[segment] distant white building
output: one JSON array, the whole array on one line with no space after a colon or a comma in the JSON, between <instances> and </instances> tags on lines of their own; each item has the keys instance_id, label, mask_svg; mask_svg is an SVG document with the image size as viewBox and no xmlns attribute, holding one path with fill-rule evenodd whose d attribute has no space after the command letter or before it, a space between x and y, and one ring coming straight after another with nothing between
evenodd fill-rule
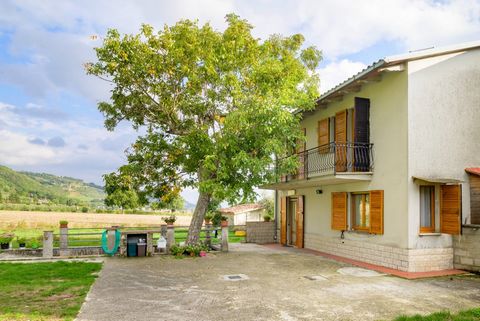
<instances>
[{"instance_id":1,"label":"distant white building","mask_svg":"<svg viewBox=\"0 0 480 321\"><path fill-rule=\"evenodd\" d=\"M248 222L255 222L264 221L263 216L266 214L264 206L260 204L242 204L236 206L220 209L221 214L229 218L228 219L229 225L244 225Z\"/></svg>"}]
</instances>

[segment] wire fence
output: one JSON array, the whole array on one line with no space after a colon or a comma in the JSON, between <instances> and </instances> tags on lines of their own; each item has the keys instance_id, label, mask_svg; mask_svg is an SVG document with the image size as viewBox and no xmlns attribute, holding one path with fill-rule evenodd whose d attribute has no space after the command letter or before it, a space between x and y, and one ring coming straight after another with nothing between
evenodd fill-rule
<instances>
[{"instance_id":1,"label":"wire fence","mask_svg":"<svg viewBox=\"0 0 480 321\"><path fill-rule=\"evenodd\" d=\"M87 228L68 228L68 247L100 247L102 242L102 235L106 228ZM37 248L42 247L43 237L43 231L38 229L34 229L27 231L22 231L21 233L11 232L21 237L22 241L16 237L11 243L11 248L20 248L20 242L25 242L27 248ZM121 231L158 231L153 233L153 240L155 245L161 235L162 225L155 225L150 226L124 227L120 226L117 228ZM245 225L237 225L235 226L229 226L229 243L235 243L244 242L245 238ZM188 226L175 226L175 243L181 243L186 241L188 234ZM217 244L221 242L221 227L212 227L210 231L211 244ZM54 240L53 244L55 248L60 248L60 243L61 235L57 229L53 234ZM204 241L208 233L204 225L200 233L200 240Z\"/></svg>"}]
</instances>

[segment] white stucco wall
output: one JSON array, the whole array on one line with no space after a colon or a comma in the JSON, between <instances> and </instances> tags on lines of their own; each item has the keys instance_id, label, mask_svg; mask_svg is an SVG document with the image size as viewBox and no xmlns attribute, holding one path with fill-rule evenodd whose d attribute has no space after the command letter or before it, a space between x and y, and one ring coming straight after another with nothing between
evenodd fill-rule
<instances>
[{"instance_id":1,"label":"white stucco wall","mask_svg":"<svg viewBox=\"0 0 480 321\"><path fill-rule=\"evenodd\" d=\"M261 209L260 210L256 210L242 213L236 213L234 216L234 225L245 225L247 221L248 222L257 222L264 221L263 217L265 213L265 210Z\"/></svg>"},{"instance_id":2,"label":"white stucco wall","mask_svg":"<svg viewBox=\"0 0 480 321\"><path fill-rule=\"evenodd\" d=\"M450 235L419 237L419 231L420 213L418 185L412 181L412 176L450 178L462 180L462 199L463 221L469 223L470 209L468 177L463 168L480 166L480 49L408 62L408 157L409 225L409 248L450 247L452 241ZM439 220L439 195L437 190L436 205L437 213L436 217L437 227Z\"/></svg>"},{"instance_id":3,"label":"white stucco wall","mask_svg":"<svg viewBox=\"0 0 480 321\"><path fill-rule=\"evenodd\" d=\"M407 73L403 72L385 73L380 82L374 82L363 86L361 91L353 94L346 95L342 101L329 104L327 109L320 110L305 119L301 124L306 128L307 142L307 148L317 147L317 122L321 119L335 115L335 113L354 106L354 97L370 98L370 119L371 141L374 145L374 167L372 180L367 182L319 186L295 190L298 195L305 195L305 242L307 248L309 243L309 237L317 235L336 238L340 238L340 232L331 230L331 192L340 191L350 192L375 190L379 189L384 190L384 235L373 235L357 232L345 232L345 239L358 240L397 247L407 247L407 116ZM324 193L319 195L314 192L318 189L322 189Z\"/></svg>"}]
</instances>

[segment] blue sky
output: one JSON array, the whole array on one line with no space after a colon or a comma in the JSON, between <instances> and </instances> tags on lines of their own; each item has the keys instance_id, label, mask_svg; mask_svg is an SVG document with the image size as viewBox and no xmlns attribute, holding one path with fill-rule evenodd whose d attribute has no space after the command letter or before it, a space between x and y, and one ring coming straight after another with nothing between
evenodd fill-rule
<instances>
[{"instance_id":1,"label":"blue sky","mask_svg":"<svg viewBox=\"0 0 480 321\"><path fill-rule=\"evenodd\" d=\"M108 28L116 28L123 33L132 33L137 31L141 23L149 23L158 28L183 18L198 19L203 23L208 21L218 29L224 28L224 15L233 11L249 21L255 26L254 32L256 36L264 38L273 33L289 34L302 33L306 38L307 44L316 46L323 51L324 59L319 69L322 92L364 68L369 64L385 56L433 46L439 46L480 39L480 1L422 1L418 0L322 1L227 0L119 1L5 1L0 1L0 163L19 170L40 171L81 178L89 182L102 183L101 175L112 171L125 162L124 151L138 134L125 122L112 133L103 129L103 119L96 107L97 103L109 98L109 86L101 80L85 75L82 64L94 60L93 47L100 45L100 40L91 40L92 35L103 36ZM186 191L183 195L190 201L195 201L195 191Z\"/></svg>"}]
</instances>

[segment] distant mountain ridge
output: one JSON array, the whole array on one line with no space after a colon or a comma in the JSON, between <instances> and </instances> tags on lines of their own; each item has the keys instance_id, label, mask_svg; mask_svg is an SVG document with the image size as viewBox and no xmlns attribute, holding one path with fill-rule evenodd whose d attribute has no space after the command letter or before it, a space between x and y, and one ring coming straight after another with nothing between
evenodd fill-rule
<instances>
[{"instance_id":1,"label":"distant mountain ridge","mask_svg":"<svg viewBox=\"0 0 480 321\"><path fill-rule=\"evenodd\" d=\"M5 166L0 165L0 203L29 204L50 204L69 205L88 206L92 208L97 207L105 207L104 203L105 193L103 187L93 183L87 183L80 179L64 176L57 176L52 174L31 172L27 171L16 171ZM195 204L184 200L184 210L194 210Z\"/></svg>"},{"instance_id":2,"label":"distant mountain ridge","mask_svg":"<svg viewBox=\"0 0 480 321\"><path fill-rule=\"evenodd\" d=\"M31 204L46 203L72 205L83 205L92 206L103 205L105 194L103 188L93 183L86 183L82 180L74 178L43 173L37 173L20 171L16 171L5 166L0 166L0 203L8 203Z\"/></svg>"}]
</instances>

